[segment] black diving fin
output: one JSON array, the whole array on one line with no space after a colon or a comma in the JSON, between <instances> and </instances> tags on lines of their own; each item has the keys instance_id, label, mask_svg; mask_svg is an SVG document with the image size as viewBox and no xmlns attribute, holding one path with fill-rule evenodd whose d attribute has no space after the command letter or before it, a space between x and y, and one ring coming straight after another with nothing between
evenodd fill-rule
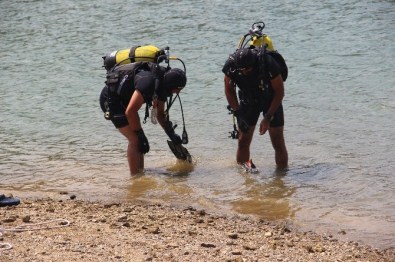
<instances>
[{"instance_id":1,"label":"black diving fin","mask_svg":"<svg viewBox=\"0 0 395 262\"><path fill-rule=\"evenodd\" d=\"M181 144L176 144L172 141L167 140L167 142L171 150L177 159L183 160L188 162L191 163L192 163L192 157L186 148Z\"/></svg>"}]
</instances>

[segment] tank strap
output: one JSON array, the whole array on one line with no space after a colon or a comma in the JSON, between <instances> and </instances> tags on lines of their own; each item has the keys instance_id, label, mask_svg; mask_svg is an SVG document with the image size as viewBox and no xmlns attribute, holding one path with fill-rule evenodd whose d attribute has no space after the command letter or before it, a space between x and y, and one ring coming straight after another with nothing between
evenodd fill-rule
<instances>
[{"instance_id":1,"label":"tank strap","mask_svg":"<svg viewBox=\"0 0 395 262\"><path fill-rule=\"evenodd\" d=\"M131 61L131 63L134 63L135 61L135 52L137 48L142 47L140 46L135 46L131 48L129 53L129 57Z\"/></svg>"}]
</instances>

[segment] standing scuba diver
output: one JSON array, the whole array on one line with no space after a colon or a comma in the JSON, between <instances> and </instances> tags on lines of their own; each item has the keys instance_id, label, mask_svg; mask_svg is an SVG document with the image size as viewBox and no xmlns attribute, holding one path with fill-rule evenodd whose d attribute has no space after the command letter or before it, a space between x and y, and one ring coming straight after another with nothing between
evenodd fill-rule
<instances>
[{"instance_id":1,"label":"standing scuba diver","mask_svg":"<svg viewBox=\"0 0 395 262\"><path fill-rule=\"evenodd\" d=\"M144 154L148 153L150 149L149 143L142 128L138 111L146 102L146 110L144 123L149 115L148 110L151 105L152 108L151 118L154 124L158 121L170 139L168 143L171 149L177 158L191 162L191 157L189 153L181 144L188 144L188 138L185 129L185 122L182 138L175 132L172 122L170 121L168 112L172 104L177 97L181 103L179 96L179 92L185 87L187 81L184 65L184 70L177 68L170 68L169 63L170 59L168 49L160 50L151 46L144 47L150 47L146 53L137 57L135 54L136 48L132 48L130 52L124 59L118 59L116 52L104 57L104 66L107 70L107 76L106 85L103 89L100 96L100 105L104 113L107 120L111 120L114 125L128 140L127 158L131 174L135 174L144 170ZM167 67L158 65L163 61L167 62ZM184 64L179 58L172 58L180 61ZM173 93L176 97L172 101ZM167 104L167 108L165 111L165 104ZM124 56L124 51L120 53Z\"/></svg>"},{"instance_id":2,"label":"standing scuba diver","mask_svg":"<svg viewBox=\"0 0 395 262\"><path fill-rule=\"evenodd\" d=\"M259 125L259 134L263 136L268 130L272 145L275 151L275 161L278 168L286 168L288 164L288 155L284 138L284 113L282 103L284 95L284 82L287 76L287 71L285 63L278 62L278 53L273 51L273 46L270 39L261 32L264 27L264 22L253 23L252 29L244 37L240 42L237 50L229 56L222 70L224 74L224 91L229 104L228 109L230 109L237 121L238 129L231 132L231 137L239 140L236 156L237 163L241 165L247 172L253 173L258 172L250 157L250 148L255 128L262 111L263 118ZM246 48L243 44L247 36L251 37L250 46ZM236 85L239 89L238 96L236 92Z\"/></svg>"}]
</instances>

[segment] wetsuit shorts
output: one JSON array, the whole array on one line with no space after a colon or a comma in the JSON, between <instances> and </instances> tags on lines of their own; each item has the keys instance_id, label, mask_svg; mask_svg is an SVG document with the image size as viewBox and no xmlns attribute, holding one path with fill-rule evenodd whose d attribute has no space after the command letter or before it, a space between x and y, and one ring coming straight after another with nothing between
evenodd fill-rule
<instances>
[{"instance_id":1,"label":"wetsuit shorts","mask_svg":"<svg viewBox=\"0 0 395 262\"><path fill-rule=\"evenodd\" d=\"M260 114L261 110L257 107L252 106L248 104L242 103L240 105L240 116L247 121L247 122L250 126L254 126L257 124ZM279 127L284 126L284 114L283 107L281 104L279 107L273 115L273 118L269 125L272 127ZM263 115L267 112L268 108L263 110Z\"/></svg>"}]
</instances>

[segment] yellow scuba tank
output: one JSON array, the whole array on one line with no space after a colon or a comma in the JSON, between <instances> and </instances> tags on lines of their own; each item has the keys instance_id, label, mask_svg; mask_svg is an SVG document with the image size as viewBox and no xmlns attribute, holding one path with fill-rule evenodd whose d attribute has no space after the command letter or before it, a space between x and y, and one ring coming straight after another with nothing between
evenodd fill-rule
<instances>
[{"instance_id":1,"label":"yellow scuba tank","mask_svg":"<svg viewBox=\"0 0 395 262\"><path fill-rule=\"evenodd\" d=\"M155 62L159 55L163 53L164 51L155 46L151 45L144 46L136 46L129 49L118 50L111 53L103 57L104 61L104 66L108 71L116 65L120 65L142 61L149 62Z\"/></svg>"},{"instance_id":2,"label":"yellow scuba tank","mask_svg":"<svg viewBox=\"0 0 395 262\"><path fill-rule=\"evenodd\" d=\"M270 37L262 32L265 26L264 22L255 22L251 27L247 34L246 34L240 39L238 44L238 48L245 48L248 42L250 48L259 48L265 45L267 51L276 51L274 47L273 43Z\"/></svg>"},{"instance_id":3,"label":"yellow scuba tank","mask_svg":"<svg viewBox=\"0 0 395 262\"><path fill-rule=\"evenodd\" d=\"M266 49L269 51L275 51L275 49L272 41L270 37L265 34L263 34L263 35L259 37L257 36L253 36L251 42L250 40L250 45L256 47L261 47L263 44L266 45Z\"/></svg>"}]
</instances>

